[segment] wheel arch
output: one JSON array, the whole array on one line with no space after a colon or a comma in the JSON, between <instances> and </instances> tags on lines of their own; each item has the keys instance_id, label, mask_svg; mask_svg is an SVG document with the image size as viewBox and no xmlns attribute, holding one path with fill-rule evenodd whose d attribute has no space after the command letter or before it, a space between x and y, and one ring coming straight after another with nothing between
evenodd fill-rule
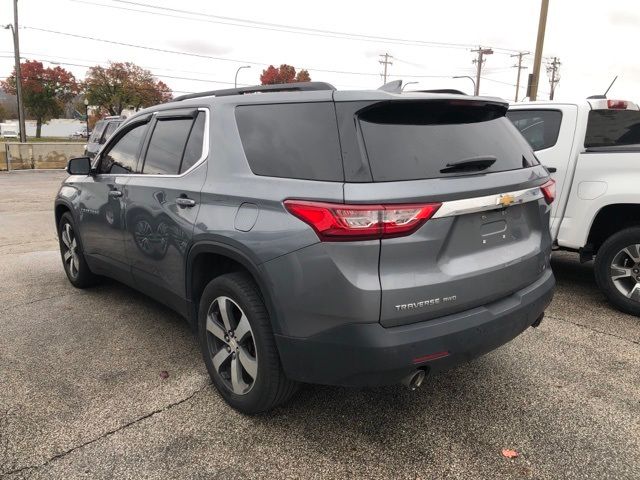
<instances>
[{"instance_id":1,"label":"wheel arch","mask_svg":"<svg viewBox=\"0 0 640 480\"><path fill-rule=\"evenodd\" d=\"M640 225L640 204L626 203L616 203L603 206L596 214L590 226L586 244L593 253L596 253L602 244L612 235L619 231L629 227Z\"/></svg>"},{"instance_id":2,"label":"wheel arch","mask_svg":"<svg viewBox=\"0 0 640 480\"><path fill-rule=\"evenodd\" d=\"M249 255L238 248L231 245L213 240L205 240L197 242L191 246L186 256L185 277L186 282L185 289L186 296L191 305L188 319L193 329L197 327L200 296L207 283L217 276L234 271L246 271L252 278L258 287L268 312L274 333L282 333L277 315L277 311L267 282L260 270L257 263ZM215 262L214 268L210 269L211 262Z\"/></svg>"}]
</instances>

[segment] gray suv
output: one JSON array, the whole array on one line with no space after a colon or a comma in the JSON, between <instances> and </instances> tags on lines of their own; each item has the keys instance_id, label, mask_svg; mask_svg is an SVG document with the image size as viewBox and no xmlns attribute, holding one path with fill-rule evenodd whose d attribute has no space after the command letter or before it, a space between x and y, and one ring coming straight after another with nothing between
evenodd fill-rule
<instances>
[{"instance_id":1,"label":"gray suv","mask_svg":"<svg viewBox=\"0 0 640 480\"><path fill-rule=\"evenodd\" d=\"M101 276L112 277L141 291L181 313L196 330L206 366L219 393L233 407L245 413L263 412L289 399L300 382L350 386L369 386L402 383L416 389L426 376L492 350L539 323L554 291L554 278L550 269L549 205L554 199L553 181L506 115L506 101L445 93L406 93L383 91L338 91L324 82L231 89L191 95L142 111L126 121L91 162L88 158L73 159L54 204L64 268L72 285L84 289Z\"/></svg>"}]
</instances>

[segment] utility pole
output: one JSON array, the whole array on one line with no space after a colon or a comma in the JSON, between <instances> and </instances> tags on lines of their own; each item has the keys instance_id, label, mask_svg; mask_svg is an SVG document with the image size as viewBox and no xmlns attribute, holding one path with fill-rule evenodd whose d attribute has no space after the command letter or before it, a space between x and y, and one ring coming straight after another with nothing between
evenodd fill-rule
<instances>
[{"instance_id":1,"label":"utility pole","mask_svg":"<svg viewBox=\"0 0 640 480\"><path fill-rule=\"evenodd\" d=\"M541 0L541 6L538 29L532 76L530 78L530 82L528 90L529 97L531 101L535 101L537 98L537 94L539 82L541 63L545 32L549 1L550 0Z\"/></svg>"},{"instance_id":2,"label":"utility pole","mask_svg":"<svg viewBox=\"0 0 640 480\"><path fill-rule=\"evenodd\" d=\"M388 66L393 65L393 62L390 61L393 57L387 53L378 56L382 59L378 62L384 66L383 75L382 73L383 80L383 84L387 83L388 70Z\"/></svg>"},{"instance_id":3,"label":"utility pole","mask_svg":"<svg viewBox=\"0 0 640 480\"><path fill-rule=\"evenodd\" d=\"M530 54L530 52L520 52L517 54L511 55L511 57L518 57L518 61L517 65L513 65L513 67L518 69L517 72L517 79L516 86L515 97L514 101L517 102L518 100L521 74L521 70L529 67L522 66L522 60L524 56Z\"/></svg>"},{"instance_id":4,"label":"utility pole","mask_svg":"<svg viewBox=\"0 0 640 480\"><path fill-rule=\"evenodd\" d=\"M560 79L559 68L561 63L557 57L553 57L552 61L547 67L547 71L550 76L550 94L549 99L552 100L554 99L555 88Z\"/></svg>"},{"instance_id":5,"label":"utility pole","mask_svg":"<svg viewBox=\"0 0 640 480\"><path fill-rule=\"evenodd\" d=\"M13 0L14 10L14 26L9 25L5 28L11 27L13 35L14 45L15 66L16 82L16 90L18 106L20 141L24 143L26 139L25 119L22 92L22 80L20 63L19 42L18 17L18 7L17 0Z\"/></svg>"},{"instance_id":6,"label":"utility pole","mask_svg":"<svg viewBox=\"0 0 640 480\"><path fill-rule=\"evenodd\" d=\"M472 50L471 51L477 54L477 58L472 61L476 64L476 75L475 90L474 95L478 97L480 90L480 86L481 72L484 61L485 63L484 55L489 55L494 53L491 48L484 48L479 45L478 49Z\"/></svg>"}]
</instances>

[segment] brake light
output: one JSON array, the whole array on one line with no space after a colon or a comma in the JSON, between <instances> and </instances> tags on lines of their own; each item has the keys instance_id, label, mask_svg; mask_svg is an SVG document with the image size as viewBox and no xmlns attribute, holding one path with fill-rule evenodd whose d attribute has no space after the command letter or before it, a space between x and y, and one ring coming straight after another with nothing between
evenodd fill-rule
<instances>
[{"instance_id":1,"label":"brake light","mask_svg":"<svg viewBox=\"0 0 640 480\"><path fill-rule=\"evenodd\" d=\"M556 184L555 180L551 179L540 187L545 199L547 204L551 204L555 200L556 196Z\"/></svg>"},{"instance_id":2,"label":"brake light","mask_svg":"<svg viewBox=\"0 0 640 480\"><path fill-rule=\"evenodd\" d=\"M311 226L322 241L347 241L390 238L408 235L414 232L425 222L432 217L441 205L441 203L388 205L374 205L342 204L295 200L287 200L283 203L289 212Z\"/></svg>"},{"instance_id":3,"label":"brake light","mask_svg":"<svg viewBox=\"0 0 640 480\"><path fill-rule=\"evenodd\" d=\"M627 109L629 105L629 102L621 100L607 100L607 105L608 109Z\"/></svg>"}]
</instances>

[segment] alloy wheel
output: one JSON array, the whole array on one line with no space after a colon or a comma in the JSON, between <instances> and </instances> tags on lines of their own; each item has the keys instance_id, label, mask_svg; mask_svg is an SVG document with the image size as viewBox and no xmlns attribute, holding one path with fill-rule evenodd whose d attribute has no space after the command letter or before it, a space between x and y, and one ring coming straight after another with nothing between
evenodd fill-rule
<instances>
[{"instance_id":1,"label":"alloy wheel","mask_svg":"<svg viewBox=\"0 0 640 480\"><path fill-rule=\"evenodd\" d=\"M63 251L63 260L65 267L72 278L77 279L79 272L79 259L77 239L76 238L72 227L70 223L65 223L63 227L61 235Z\"/></svg>"},{"instance_id":2,"label":"alloy wheel","mask_svg":"<svg viewBox=\"0 0 640 480\"><path fill-rule=\"evenodd\" d=\"M248 318L238 304L230 298L225 296L219 296L212 302L207 315L206 324L208 349L214 369L225 384L234 394L241 395L247 394L252 388L257 377L258 367L258 360L254 337Z\"/></svg>"},{"instance_id":3,"label":"alloy wheel","mask_svg":"<svg viewBox=\"0 0 640 480\"><path fill-rule=\"evenodd\" d=\"M622 249L614 256L610 266L610 277L614 285L619 292L626 297L635 301L640 302L640 244L633 244Z\"/></svg>"}]
</instances>

